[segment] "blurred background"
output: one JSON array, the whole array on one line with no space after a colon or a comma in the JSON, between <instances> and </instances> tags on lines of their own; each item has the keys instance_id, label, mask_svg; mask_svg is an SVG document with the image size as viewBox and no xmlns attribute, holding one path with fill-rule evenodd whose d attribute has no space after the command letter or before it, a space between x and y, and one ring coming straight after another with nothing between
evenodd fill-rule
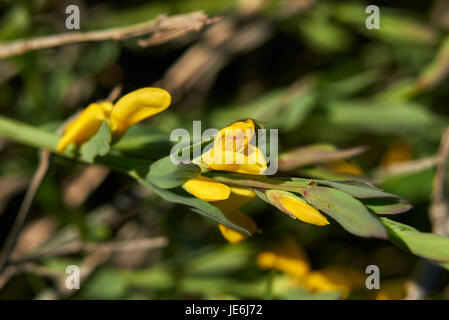
<instances>
[{"instance_id":1,"label":"blurred background","mask_svg":"<svg viewBox=\"0 0 449 320\"><path fill-rule=\"evenodd\" d=\"M162 87L173 95L171 108L128 132L148 132L139 155L153 160L169 154L169 133L176 128L192 129L192 120L202 120L202 128L221 128L238 119L252 117L267 124L268 128L278 128L280 153L346 149L364 146L366 151L345 160L312 161L290 165L281 163L280 169L284 174L336 179L361 178L409 200L415 208L393 218L425 232L433 231L428 212L432 191L435 161L443 131L449 124L449 83L446 76L449 71L449 1L226 0L108 1L5 0L0 2L0 43L67 32L65 7L74 3L80 7L80 32L128 26L167 16L203 11L210 19L185 32L150 35L67 45L24 53L0 60L0 115L45 128L55 128L64 120L94 101L107 98L115 86L122 86L122 94L146 86ZM337 223L321 228L294 220L258 199L245 206L243 210L256 220L261 233L240 244L228 245L213 222L194 213L188 207L167 202L123 175L99 166L86 166L54 155L49 169L38 191L9 263L0 275L0 299L401 299L411 293L408 284L424 275L431 279L426 298L445 299L449 298L448 271L429 269L423 260L382 240L358 238L346 232ZM4 242L20 207L28 184L38 164L38 150L0 139L0 244ZM369 265L378 265L381 273L381 290L365 289L365 268ZM81 267L81 285L79 291L65 289L66 268L69 264ZM380 29L367 30L365 8L372 3L380 7ZM309 280L304 283L298 280L294 270L305 270ZM278 257L282 263L274 267L269 257Z\"/></svg>"}]
</instances>

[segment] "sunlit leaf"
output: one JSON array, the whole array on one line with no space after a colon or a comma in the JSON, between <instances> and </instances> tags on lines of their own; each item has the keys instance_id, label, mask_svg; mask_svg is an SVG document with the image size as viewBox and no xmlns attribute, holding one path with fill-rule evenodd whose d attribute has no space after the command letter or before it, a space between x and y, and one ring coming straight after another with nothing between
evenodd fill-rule
<instances>
[{"instance_id":1,"label":"sunlit leaf","mask_svg":"<svg viewBox=\"0 0 449 320\"><path fill-rule=\"evenodd\" d=\"M421 232L410 226L385 218L381 218L382 223L387 227L389 239L398 246L416 255L433 260L441 262L449 262L449 237L437 235L437 234Z\"/></svg>"}]
</instances>

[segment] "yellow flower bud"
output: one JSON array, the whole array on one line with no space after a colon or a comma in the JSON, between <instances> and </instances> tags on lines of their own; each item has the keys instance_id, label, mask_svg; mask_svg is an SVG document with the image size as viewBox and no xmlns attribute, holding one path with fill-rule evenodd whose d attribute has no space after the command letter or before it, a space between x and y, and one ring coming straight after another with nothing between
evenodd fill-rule
<instances>
[{"instance_id":1,"label":"yellow flower bud","mask_svg":"<svg viewBox=\"0 0 449 320\"><path fill-rule=\"evenodd\" d=\"M298 198L290 196L280 196L279 200L280 200L282 206L292 215L304 222L312 224L319 226L323 226L329 224L329 222L326 217L321 214L318 210Z\"/></svg>"}]
</instances>

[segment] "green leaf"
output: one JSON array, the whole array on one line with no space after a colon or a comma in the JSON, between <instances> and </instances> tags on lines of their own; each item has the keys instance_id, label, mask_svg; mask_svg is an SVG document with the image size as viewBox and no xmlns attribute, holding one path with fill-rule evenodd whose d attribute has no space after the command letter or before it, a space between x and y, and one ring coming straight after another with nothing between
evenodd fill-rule
<instances>
[{"instance_id":1,"label":"green leaf","mask_svg":"<svg viewBox=\"0 0 449 320\"><path fill-rule=\"evenodd\" d=\"M218 181L227 184L266 189L286 190L294 192L298 192L311 183L312 179L296 178L287 178L279 177L273 178L266 176L261 176L249 174L231 173L227 173L224 175L221 173L214 172L210 172L209 175Z\"/></svg>"},{"instance_id":2,"label":"green leaf","mask_svg":"<svg viewBox=\"0 0 449 320\"><path fill-rule=\"evenodd\" d=\"M111 135L109 128L105 122L103 122L100 128L94 136L88 141L82 145L80 149L80 153L81 159L86 161L92 163L96 156L101 155L99 156L103 156L108 153L110 149Z\"/></svg>"},{"instance_id":3,"label":"green leaf","mask_svg":"<svg viewBox=\"0 0 449 320\"><path fill-rule=\"evenodd\" d=\"M150 169L146 177L146 179L150 181L157 186L164 189L169 189L177 187L183 184L187 180L196 176L200 174L201 170L199 166L195 164L174 164L171 160L169 155L157 161L150 166Z\"/></svg>"},{"instance_id":4,"label":"green leaf","mask_svg":"<svg viewBox=\"0 0 449 320\"><path fill-rule=\"evenodd\" d=\"M399 103L362 101L345 101L332 103L329 107L330 114L329 115L332 122L348 130L356 130L360 132L364 132L376 134L398 134L421 133L427 133L430 128L432 132L436 129L440 130L443 127L442 122L448 122L439 118L428 109L420 105L409 103Z\"/></svg>"},{"instance_id":5,"label":"green leaf","mask_svg":"<svg viewBox=\"0 0 449 320\"><path fill-rule=\"evenodd\" d=\"M421 89L423 89L434 86L445 79L449 71L448 67L447 67L449 59L449 37L445 36L447 37L442 41L441 47L439 48L436 56L430 65L425 68L423 72L420 76L417 82L417 86Z\"/></svg>"},{"instance_id":6,"label":"green leaf","mask_svg":"<svg viewBox=\"0 0 449 320\"><path fill-rule=\"evenodd\" d=\"M416 255L436 261L441 262L449 262L449 237L447 237L431 233L420 232L412 227L386 218L381 218L382 223L387 227L389 239L398 246Z\"/></svg>"},{"instance_id":7,"label":"green leaf","mask_svg":"<svg viewBox=\"0 0 449 320\"><path fill-rule=\"evenodd\" d=\"M377 218L371 214L368 210L362 203L343 191L338 190L325 187L307 187L302 193L305 198L314 206L320 210L328 214L333 218L349 232L362 237L368 237L387 238L387 233L385 228Z\"/></svg>"},{"instance_id":8,"label":"green leaf","mask_svg":"<svg viewBox=\"0 0 449 320\"><path fill-rule=\"evenodd\" d=\"M142 179L134 176L143 185L150 189L159 196L167 201L186 205L194 208L193 211L213 220L219 223L227 226L235 230L243 233L251 237L251 233L247 230L231 222L223 213L219 208L215 206L210 203L194 197L186 195L176 193L159 187L152 183L151 181Z\"/></svg>"},{"instance_id":9,"label":"green leaf","mask_svg":"<svg viewBox=\"0 0 449 320\"><path fill-rule=\"evenodd\" d=\"M401 199L383 198L374 198L370 199L362 199L362 203L377 214L398 214L409 210L413 207L406 201Z\"/></svg>"},{"instance_id":10,"label":"green leaf","mask_svg":"<svg viewBox=\"0 0 449 320\"><path fill-rule=\"evenodd\" d=\"M326 185L345 192L356 198L400 198L399 196L389 193L385 192L382 190L367 182L357 180L343 181L316 180L314 180L321 184L325 184Z\"/></svg>"}]
</instances>

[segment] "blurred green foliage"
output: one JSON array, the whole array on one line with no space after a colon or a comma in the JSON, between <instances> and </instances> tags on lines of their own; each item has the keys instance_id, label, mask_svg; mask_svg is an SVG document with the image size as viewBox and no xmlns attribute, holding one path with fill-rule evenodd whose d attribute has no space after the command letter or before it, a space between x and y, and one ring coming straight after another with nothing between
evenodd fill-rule
<instances>
[{"instance_id":1,"label":"blurred green foliage","mask_svg":"<svg viewBox=\"0 0 449 320\"><path fill-rule=\"evenodd\" d=\"M191 130L193 120L203 120L203 129L214 127L220 128L240 118L255 118L279 130L280 151L285 152L303 145L329 142L341 148L368 146L369 150L353 159L367 178L375 180L385 158L394 142L400 140L408 146L412 161L434 156L437 152L442 132L449 124L449 82L448 25L444 19L449 13L449 8L444 1L378 1L381 13L379 30L367 30L365 8L373 1L310 1L310 6L289 15L283 14L295 1L267 0L264 7L247 20L267 22L272 34L256 48L228 57L220 71L211 75L208 86L195 85L178 95L170 108L144 125L132 129L116 147L130 154L137 152L155 160L167 154L170 131L179 127ZM49 217L54 225L51 234L52 239L70 230L85 241L96 242L145 237L165 236L170 241L166 247L145 252L118 253L99 266L72 297L83 299L169 299L188 298L211 299L267 298L292 299L338 299L339 292L314 293L291 287L287 276L275 271L262 270L256 263L257 254L289 235L305 248L315 269L335 264L364 272L366 265L374 264L380 267L383 281L413 277L421 259L382 240L357 238L345 232L336 222L324 228L298 222L260 201L254 201L243 209L254 218L262 232L241 244L229 245L220 235L214 223L191 212L187 206L164 201L155 194L139 187L129 178L113 172L109 173L79 206L69 206L64 194L84 167L70 160L55 157L33 204L28 225ZM139 47L134 40L94 42L30 52L0 61L0 114L51 130L90 102L106 98L115 85L122 84L124 92L163 82L167 71L188 50L202 40L203 30L193 36L146 48ZM77 1L81 10L81 31L123 26L150 20L163 13L169 15L203 10L209 14L238 19L251 1L216 0L135 1ZM65 32L65 7L75 1L0 1L0 42ZM405 173L381 176L379 187L408 199L415 208L393 218L424 232L432 231L428 215L434 172L433 166ZM35 149L0 140L0 180L31 178L38 160ZM25 272L16 276L0 290L0 299L45 297L56 285L52 278ZM0 214L0 242L4 241L24 194L24 186L8 196L9 184L0 184L0 202L6 203ZM68 256L42 259L41 265L63 273L68 264L83 264L88 254L75 253ZM309 166L293 171L300 176L308 174L324 178L340 174L320 166ZM444 271L430 293L433 299L447 298L448 273ZM373 298L371 291L361 290L350 294L348 298ZM142 132L147 132L147 138L142 141Z\"/></svg>"}]
</instances>

